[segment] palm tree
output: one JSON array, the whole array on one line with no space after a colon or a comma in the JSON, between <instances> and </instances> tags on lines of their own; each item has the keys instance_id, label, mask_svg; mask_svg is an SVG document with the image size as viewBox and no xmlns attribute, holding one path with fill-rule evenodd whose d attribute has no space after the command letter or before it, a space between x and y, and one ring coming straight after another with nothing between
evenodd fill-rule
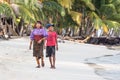
<instances>
[{"instance_id":1,"label":"palm tree","mask_svg":"<svg viewBox=\"0 0 120 80\"><path fill-rule=\"evenodd\" d=\"M108 33L108 29L112 27L116 29L117 30L119 25L120 19L120 12L119 7L120 1L118 0L99 0L101 1L95 0L2 0L0 3L0 14L4 14L7 17L12 17L13 23L14 24L19 25L17 28L19 36L20 34L21 36L23 32L23 28L24 24L29 24L33 23L38 20L44 21L43 22L44 24L49 23L53 23L57 26L60 26L59 29L62 26L68 28L79 29L79 35L84 36L86 36L90 34L92 30L92 28L98 29L103 26L104 32ZM73 31L76 32L78 31ZM110 12L112 13L109 13ZM76 26L78 27L75 27Z\"/></svg>"},{"instance_id":2,"label":"palm tree","mask_svg":"<svg viewBox=\"0 0 120 80\"><path fill-rule=\"evenodd\" d=\"M93 4L92 5L91 0L58 0L58 4L59 2L63 7L67 8L68 15L71 15L68 17L71 17L76 24L72 25L73 26L80 26L78 27L79 29L79 33L77 34L81 36L83 33L82 27L83 28L85 28L86 23L85 25L85 19L87 15L86 15L88 10L91 11L89 10L94 11L95 9L95 8ZM68 22L69 24L72 22Z\"/></svg>"},{"instance_id":3,"label":"palm tree","mask_svg":"<svg viewBox=\"0 0 120 80\"><path fill-rule=\"evenodd\" d=\"M16 27L17 29L18 34L21 35L22 35L23 29L23 24L25 23L34 22L39 18L38 12L40 12L40 6L41 6L37 0L3 0L0 4L0 13L6 15L6 17L11 17L13 20L13 25L15 23L17 26L18 24L21 26ZM38 18L36 18L37 16Z\"/></svg>"},{"instance_id":4,"label":"palm tree","mask_svg":"<svg viewBox=\"0 0 120 80\"><path fill-rule=\"evenodd\" d=\"M0 18L3 20L1 21L0 22L2 22L4 23L0 26L3 27L4 34L7 35L8 32L11 32L15 34L13 35L17 35L14 30L13 30L11 25L7 23L7 19L10 18L8 19L15 18L15 15L10 5L7 3L3 1L1 1L0 6L0 13L1 17ZM13 21L9 22L12 23L12 22ZM8 28L8 29L7 30L7 28ZM7 31L8 30L10 31Z\"/></svg>"},{"instance_id":5,"label":"palm tree","mask_svg":"<svg viewBox=\"0 0 120 80\"><path fill-rule=\"evenodd\" d=\"M120 7L118 5L120 5L120 1L118 0L112 0L108 1L102 0L100 1L96 0L92 0L96 3L100 2L99 3L100 6L98 7L99 6L95 6L97 7L96 12L97 10L97 14L99 17L99 23L100 23L98 27L102 27L101 26L105 27L105 26L109 29L114 28L116 31L120 26L119 19L120 21L119 17L120 19L118 8ZM108 30L105 31L108 32ZM105 25L100 25L103 24ZM116 4L117 3L117 6Z\"/></svg>"},{"instance_id":6,"label":"palm tree","mask_svg":"<svg viewBox=\"0 0 120 80\"><path fill-rule=\"evenodd\" d=\"M108 33L108 29L113 28L115 28L117 30L119 27L119 23L118 21L120 20L119 17L119 13L117 12L120 12L119 7L118 8L120 1L118 0L99 0L101 1L95 0L78 0L80 1L76 0L58 0L58 4L59 2L63 7L67 8L69 15L71 15L72 18L74 22L76 22L79 27L80 30L79 35L87 35L91 33L91 29L93 28L98 29L102 27L103 28L105 33ZM77 17L75 16L80 15ZM108 13L111 12L110 14ZM81 18L82 15L82 20ZM71 13L72 12L74 13Z\"/></svg>"}]
</instances>

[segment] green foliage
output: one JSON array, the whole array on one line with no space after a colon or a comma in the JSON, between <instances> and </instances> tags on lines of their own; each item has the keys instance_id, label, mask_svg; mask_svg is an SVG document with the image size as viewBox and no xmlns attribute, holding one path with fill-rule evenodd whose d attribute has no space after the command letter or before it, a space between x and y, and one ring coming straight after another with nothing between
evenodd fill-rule
<instances>
[{"instance_id":1,"label":"green foliage","mask_svg":"<svg viewBox=\"0 0 120 80\"><path fill-rule=\"evenodd\" d=\"M76 26L80 27L82 23L82 28L85 29L86 29L88 23L86 19L89 17L90 19L90 23L88 24L94 24L94 26L97 30L98 29L101 27L112 28L110 27L117 29L119 28L120 20L120 0L41 0L41 2L37 0L14 0L11 2L18 6L19 10L19 14L16 15L16 13L13 8L13 7L10 6L13 4L4 3L0 3L0 14L3 14L7 16L8 17L13 16L15 21L16 16L24 19L25 23L33 23L38 20L40 20L44 23L46 23L50 21L50 19L52 19L51 21L56 25L62 26L65 27L71 27Z\"/></svg>"},{"instance_id":2,"label":"green foliage","mask_svg":"<svg viewBox=\"0 0 120 80\"><path fill-rule=\"evenodd\" d=\"M89 7L91 11L92 9L94 12L95 8L95 7L91 1L92 0L80 0L87 6L85 7Z\"/></svg>"},{"instance_id":3,"label":"green foliage","mask_svg":"<svg viewBox=\"0 0 120 80\"><path fill-rule=\"evenodd\" d=\"M117 12L115 6L112 4L105 4L107 5L102 5L100 9L102 15L106 16L106 18L108 18L112 15L116 14Z\"/></svg>"},{"instance_id":4,"label":"green foliage","mask_svg":"<svg viewBox=\"0 0 120 80\"><path fill-rule=\"evenodd\" d=\"M104 23L108 25L106 26L108 26L110 30L112 28L117 32L120 28L120 23L115 21L109 20L105 20Z\"/></svg>"},{"instance_id":5,"label":"green foliage","mask_svg":"<svg viewBox=\"0 0 120 80\"><path fill-rule=\"evenodd\" d=\"M111 28L118 29L120 26L120 22L119 24L120 20L120 12L119 14L120 8L120 0L93 0L94 4L95 5L97 9L95 10L99 13L96 14L98 15L101 23L101 20L103 24L104 23L107 27L108 25L109 30ZM97 2L98 5L96 5ZM99 4L99 8L98 6Z\"/></svg>"},{"instance_id":6,"label":"green foliage","mask_svg":"<svg viewBox=\"0 0 120 80\"><path fill-rule=\"evenodd\" d=\"M0 3L0 14L3 14L10 17L10 16L14 16L14 13L11 7L8 3Z\"/></svg>"}]
</instances>

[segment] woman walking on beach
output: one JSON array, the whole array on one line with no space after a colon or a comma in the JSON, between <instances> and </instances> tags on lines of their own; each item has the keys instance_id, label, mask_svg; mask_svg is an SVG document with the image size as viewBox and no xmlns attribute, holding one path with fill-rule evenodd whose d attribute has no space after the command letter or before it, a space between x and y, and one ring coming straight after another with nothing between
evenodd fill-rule
<instances>
[{"instance_id":1,"label":"woman walking on beach","mask_svg":"<svg viewBox=\"0 0 120 80\"><path fill-rule=\"evenodd\" d=\"M44 41L48 34L47 34L46 30L42 27L42 23L39 21L37 21L32 32L31 31L30 37L31 41L30 42L30 47L29 47L31 50L31 46L33 42L33 56L36 57L36 61L38 66L36 67L39 68L40 68L40 61L39 61L41 58L41 64L43 68L44 66L44 62L43 49Z\"/></svg>"}]
</instances>

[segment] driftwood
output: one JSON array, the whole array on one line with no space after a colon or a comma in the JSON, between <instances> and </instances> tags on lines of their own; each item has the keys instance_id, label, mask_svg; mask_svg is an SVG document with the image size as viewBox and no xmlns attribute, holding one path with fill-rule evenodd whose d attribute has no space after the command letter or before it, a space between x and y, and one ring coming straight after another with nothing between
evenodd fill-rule
<instances>
[{"instance_id":1,"label":"driftwood","mask_svg":"<svg viewBox=\"0 0 120 80\"><path fill-rule=\"evenodd\" d=\"M97 44L100 45L98 44L109 45L120 45L120 37L93 37L89 36L85 38L83 37L78 36L74 37L65 36L64 39L65 40L67 40L81 43L86 43L93 44Z\"/></svg>"},{"instance_id":2,"label":"driftwood","mask_svg":"<svg viewBox=\"0 0 120 80\"><path fill-rule=\"evenodd\" d=\"M111 45L120 45L120 37L112 37L106 38L108 37L90 37L87 42L87 43L94 44L98 44Z\"/></svg>"}]
</instances>

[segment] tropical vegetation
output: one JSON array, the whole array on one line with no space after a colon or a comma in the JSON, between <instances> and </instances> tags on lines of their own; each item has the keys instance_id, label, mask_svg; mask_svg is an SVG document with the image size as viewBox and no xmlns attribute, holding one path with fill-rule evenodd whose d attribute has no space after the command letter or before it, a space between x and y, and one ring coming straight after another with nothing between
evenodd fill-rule
<instances>
[{"instance_id":1,"label":"tropical vegetation","mask_svg":"<svg viewBox=\"0 0 120 80\"><path fill-rule=\"evenodd\" d=\"M85 37L91 34L91 33L94 29L98 30L99 29L103 29L103 35L108 36L111 29L114 29L116 36L120 35L119 33L120 27L120 1L118 0L0 0L0 18L1 18L0 22L2 23L0 26L4 27L5 31L6 29L5 34L6 34L9 32L10 35L18 35L23 36L24 33L30 30L27 30L38 20L42 21L43 25L45 26L46 23L51 23L55 25L55 27L60 35L63 28L65 29L68 36L81 36ZM7 30L8 27L8 32ZM70 32L71 30L71 34Z\"/></svg>"}]
</instances>

